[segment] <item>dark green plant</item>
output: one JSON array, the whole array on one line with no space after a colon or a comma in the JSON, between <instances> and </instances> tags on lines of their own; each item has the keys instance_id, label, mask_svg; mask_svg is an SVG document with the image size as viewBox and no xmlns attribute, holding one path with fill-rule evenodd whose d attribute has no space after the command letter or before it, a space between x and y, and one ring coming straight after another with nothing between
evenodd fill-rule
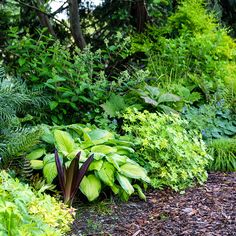
<instances>
[{"instance_id":1,"label":"dark green plant","mask_svg":"<svg viewBox=\"0 0 236 236\"><path fill-rule=\"evenodd\" d=\"M64 199L64 203L71 206L76 193L78 190L81 182L86 173L86 172L89 167L89 166L93 160L93 155L90 156L83 164L79 170L79 161L81 153L80 151L76 156L71 162L68 168L63 164L61 163L57 150L55 152L55 158L58 175L59 181L60 186L62 190Z\"/></svg>"},{"instance_id":2,"label":"dark green plant","mask_svg":"<svg viewBox=\"0 0 236 236\"><path fill-rule=\"evenodd\" d=\"M209 143L208 146L208 152L215 158L209 164L209 170L214 171L231 172L236 171L236 139L234 138L219 138L221 139L216 139Z\"/></svg>"},{"instance_id":3,"label":"dark green plant","mask_svg":"<svg viewBox=\"0 0 236 236\"><path fill-rule=\"evenodd\" d=\"M177 191L192 186L195 180L199 183L203 183L207 178L206 166L211 158L206 151L206 147L199 133L192 129L188 131L185 128L188 124L187 120L181 119L179 115L173 113L169 115L165 114L150 113L147 111L142 112L132 109L128 109L126 113L123 115L124 121L123 129L128 133L134 136L140 145L136 146L139 162L144 163L149 172L152 186L156 188L161 188L168 186Z\"/></svg>"},{"instance_id":4,"label":"dark green plant","mask_svg":"<svg viewBox=\"0 0 236 236\"><path fill-rule=\"evenodd\" d=\"M7 167L12 162L14 157L22 155L38 142L40 137L43 132L39 126L31 126L39 122L42 116L41 113L49 99L43 96L41 91L34 91L27 88L25 83L18 79L11 77L7 76L5 72L3 67L0 67L0 139L1 137L0 146L0 155L2 159L1 166Z\"/></svg>"}]
</instances>

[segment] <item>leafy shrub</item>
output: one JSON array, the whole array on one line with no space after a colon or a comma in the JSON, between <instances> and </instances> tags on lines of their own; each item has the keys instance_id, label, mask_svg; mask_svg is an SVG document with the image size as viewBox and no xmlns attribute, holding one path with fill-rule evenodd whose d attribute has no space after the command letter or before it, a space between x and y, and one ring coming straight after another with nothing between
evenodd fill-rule
<instances>
[{"instance_id":1,"label":"leafy shrub","mask_svg":"<svg viewBox=\"0 0 236 236\"><path fill-rule=\"evenodd\" d=\"M0 171L0 204L1 208L0 213L0 227L1 235L45 235L63 235L70 230L70 225L73 221L71 210L48 195L38 194L34 193L28 186L21 183L17 180L12 179L5 171Z\"/></svg>"},{"instance_id":2,"label":"leafy shrub","mask_svg":"<svg viewBox=\"0 0 236 236\"><path fill-rule=\"evenodd\" d=\"M218 171L229 172L236 171L236 140L235 138L229 139L231 138L219 138L221 139L216 139L209 143L208 146L208 151L214 158L214 160L210 162L209 167L210 170L214 171Z\"/></svg>"},{"instance_id":3,"label":"leafy shrub","mask_svg":"<svg viewBox=\"0 0 236 236\"><path fill-rule=\"evenodd\" d=\"M185 108L187 109L183 112L183 117L188 120L188 129L197 129L201 132L203 137L205 140L210 139L220 138L227 137L233 137L236 133L236 129L235 114L231 112L231 110L225 107L224 101L220 101L215 104L209 105L202 105L198 108L194 107Z\"/></svg>"},{"instance_id":4,"label":"leafy shrub","mask_svg":"<svg viewBox=\"0 0 236 236\"><path fill-rule=\"evenodd\" d=\"M77 121L82 118L82 113L92 112L94 113L95 108L106 98L105 94L109 91L109 85L105 75L105 64L101 50L97 50L96 52L92 52L89 47L82 51L75 51L72 55L67 47L56 41L49 36L44 35L44 32L39 32L38 39L33 39L30 35L24 36L22 39L17 33L17 29L12 29L10 34L12 38L8 51L12 54L14 58L8 65L11 70L15 70L16 73L24 78L31 87L36 88L45 88L49 94L53 97L53 100L49 103L52 115L51 116L53 123L60 124L67 122Z\"/></svg>"},{"instance_id":5,"label":"leafy shrub","mask_svg":"<svg viewBox=\"0 0 236 236\"><path fill-rule=\"evenodd\" d=\"M159 115L156 113L149 113L147 110L142 113L135 110L128 109L126 114L124 114L124 130L137 138L140 146L136 148L141 162L146 161L146 166L149 171L152 186L156 188L161 188L165 186L169 186L176 190L180 190L192 185L195 179L200 183L203 183L207 178L207 173L205 168L211 158L206 152L206 148L199 134L195 130L186 131L185 126L189 123L182 119L177 115Z\"/></svg>"},{"instance_id":6,"label":"leafy shrub","mask_svg":"<svg viewBox=\"0 0 236 236\"><path fill-rule=\"evenodd\" d=\"M94 154L94 159L88 169L88 173L84 177L80 185L81 192L91 201L95 200L100 194L102 188L109 187L114 193L119 195L123 200L127 200L130 195L134 192L136 187L138 193L141 198L146 199L138 183L150 182L145 170L130 158L134 152L132 148L132 143L122 138L117 138L110 132L92 127L88 127L76 124L73 125L57 127L52 127L51 132L47 127L47 131L42 139L48 143L57 148L60 157L68 167L78 152L81 152L80 158L80 162L84 163L90 154ZM41 146L30 153L27 157L31 162L32 166L37 169L43 168L43 173L48 183L51 183L57 175L57 173L54 155L51 150L46 151L45 147ZM43 160L38 159L43 158Z\"/></svg>"}]
</instances>

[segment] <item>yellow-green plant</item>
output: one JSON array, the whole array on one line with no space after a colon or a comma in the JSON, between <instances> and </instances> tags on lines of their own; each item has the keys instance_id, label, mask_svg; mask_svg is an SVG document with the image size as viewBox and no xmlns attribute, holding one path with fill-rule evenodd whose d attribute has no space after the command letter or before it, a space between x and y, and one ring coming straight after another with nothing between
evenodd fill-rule
<instances>
[{"instance_id":1,"label":"yellow-green plant","mask_svg":"<svg viewBox=\"0 0 236 236\"><path fill-rule=\"evenodd\" d=\"M68 208L51 196L44 194L40 194L31 190L29 186L21 183L16 179L11 178L5 171L1 171L0 174L0 229L1 235L7 236L14 235L44 236L45 235L54 236L65 235L70 230L70 226L73 221L73 209Z\"/></svg>"},{"instance_id":2,"label":"yellow-green plant","mask_svg":"<svg viewBox=\"0 0 236 236\"><path fill-rule=\"evenodd\" d=\"M165 114L149 113L148 111L140 112L134 109L128 109L126 113L123 115L124 121L123 129L130 134L132 134L139 142L140 147L137 147L137 154L138 152L140 162L145 161L151 180L152 186L156 188L161 188L165 186L169 186L175 190L180 190L192 185L195 179L199 183L203 183L207 178L207 173L205 169L211 157L207 154L205 145L200 136L195 130L187 131L183 128L187 125L187 121L181 119L178 115L174 114L167 115Z\"/></svg>"}]
</instances>

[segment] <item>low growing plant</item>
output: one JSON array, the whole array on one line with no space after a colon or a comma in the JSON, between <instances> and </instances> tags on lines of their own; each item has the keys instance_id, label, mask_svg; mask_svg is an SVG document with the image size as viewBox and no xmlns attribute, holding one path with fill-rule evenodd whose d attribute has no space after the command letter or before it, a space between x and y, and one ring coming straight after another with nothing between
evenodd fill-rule
<instances>
[{"instance_id":1,"label":"low growing plant","mask_svg":"<svg viewBox=\"0 0 236 236\"><path fill-rule=\"evenodd\" d=\"M72 214L73 210L60 203L54 198L48 195L36 193L31 190L28 185L20 183L19 180L11 178L5 171L1 171L0 174L0 229L1 235L22 235L39 236L50 235L54 236L65 235L70 230L70 226L73 221L73 216Z\"/></svg>"},{"instance_id":2,"label":"low growing plant","mask_svg":"<svg viewBox=\"0 0 236 236\"><path fill-rule=\"evenodd\" d=\"M170 115L154 113L149 113L148 111L140 112L134 109L128 109L126 113L123 115L124 121L123 129L138 140L139 144L136 148L139 158L139 162L144 162L151 178L151 183L154 188L162 188L167 185L175 190L180 190L190 186L194 183L195 179L199 183L203 183L207 178L207 173L205 169L211 157L207 154L205 145L201 138L200 134L194 130L186 131L185 127L188 123L187 121L182 119L176 114L170 114Z\"/></svg>"},{"instance_id":3,"label":"low growing plant","mask_svg":"<svg viewBox=\"0 0 236 236\"><path fill-rule=\"evenodd\" d=\"M216 139L209 143L208 146L208 151L214 158L215 159L210 162L208 169L209 167L209 170L214 171L231 172L236 171L236 139L234 138L219 138L221 139Z\"/></svg>"},{"instance_id":4,"label":"low growing plant","mask_svg":"<svg viewBox=\"0 0 236 236\"><path fill-rule=\"evenodd\" d=\"M77 153L80 153L80 163L85 163L89 162L88 156L93 155L94 160L90 165L86 174L83 178L80 184L80 191L87 197L89 201L92 201L99 197L101 192L105 187L111 189L114 194L118 194L122 200L128 200L129 196L136 191L142 199L146 199L139 184L144 184L149 182L149 178L147 176L146 170L143 168L130 158L134 152L131 142L126 140L123 138L116 138L114 134L105 130L102 130L92 126L88 127L82 125L72 124L74 125L53 127L50 130L46 128L47 132L42 138L44 142L41 147L36 149L30 153L27 157L31 162L32 166L36 169L43 169L43 173L48 183L51 183L57 175L56 165L53 152L51 154L49 149L47 152L45 148L49 144L56 147L58 151L59 156L64 162L67 167L71 165ZM45 146L45 140L48 144Z\"/></svg>"}]
</instances>

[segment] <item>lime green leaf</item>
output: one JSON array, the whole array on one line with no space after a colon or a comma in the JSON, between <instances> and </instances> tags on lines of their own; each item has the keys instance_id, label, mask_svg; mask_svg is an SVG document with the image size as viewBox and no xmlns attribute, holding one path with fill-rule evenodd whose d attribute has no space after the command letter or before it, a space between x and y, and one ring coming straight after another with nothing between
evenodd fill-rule
<instances>
[{"instance_id":1,"label":"lime green leaf","mask_svg":"<svg viewBox=\"0 0 236 236\"><path fill-rule=\"evenodd\" d=\"M42 169L43 167L43 161L41 160L31 160L30 163L31 163L31 167L34 169Z\"/></svg>"},{"instance_id":2,"label":"lime green leaf","mask_svg":"<svg viewBox=\"0 0 236 236\"><path fill-rule=\"evenodd\" d=\"M147 175L146 170L140 166L129 163L127 163L123 165L120 168L120 173L128 177L136 179L143 179L141 180L148 182L149 184L150 180Z\"/></svg>"},{"instance_id":3,"label":"lime green leaf","mask_svg":"<svg viewBox=\"0 0 236 236\"><path fill-rule=\"evenodd\" d=\"M117 173L116 176L117 179L121 186L129 196L130 195L134 192L134 189L129 180L129 179L122 175Z\"/></svg>"},{"instance_id":4,"label":"lime green leaf","mask_svg":"<svg viewBox=\"0 0 236 236\"><path fill-rule=\"evenodd\" d=\"M142 199L146 201L146 197L141 188L138 184L134 184L133 186L138 192L138 196L139 194L140 199Z\"/></svg>"},{"instance_id":5,"label":"lime green leaf","mask_svg":"<svg viewBox=\"0 0 236 236\"><path fill-rule=\"evenodd\" d=\"M26 156L27 159L30 160L34 160L38 159L43 156L46 152L45 148L39 148L33 151L27 155Z\"/></svg>"},{"instance_id":6,"label":"lime green leaf","mask_svg":"<svg viewBox=\"0 0 236 236\"><path fill-rule=\"evenodd\" d=\"M67 156L69 154L74 150L75 144L73 139L69 133L64 131L59 130L55 130L54 133L54 137L56 142L56 146L57 146L59 151L63 153L63 155Z\"/></svg>"},{"instance_id":7,"label":"lime green leaf","mask_svg":"<svg viewBox=\"0 0 236 236\"><path fill-rule=\"evenodd\" d=\"M119 167L119 166L125 164L126 162L127 157L126 156L122 156L117 154L109 154L109 155L105 157L107 161L114 165L117 170L121 169Z\"/></svg>"},{"instance_id":8,"label":"lime green leaf","mask_svg":"<svg viewBox=\"0 0 236 236\"><path fill-rule=\"evenodd\" d=\"M101 169L98 171L96 171L96 174L106 185L111 186L113 185L115 180L114 176L115 170L114 166L108 162L104 162Z\"/></svg>"},{"instance_id":9,"label":"lime green leaf","mask_svg":"<svg viewBox=\"0 0 236 236\"><path fill-rule=\"evenodd\" d=\"M81 152L80 159L81 162L83 162L87 160L86 156L86 152L80 148L78 146L77 148L74 146L75 149L67 155L67 158L70 159L74 159L79 152Z\"/></svg>"},{"instance_id":10,"label":"lime green leaf","mask_svg":"<svg viewBox=\"0 0 236 236\"><path fill-rule=\"evenodd\" d=\"M95 170L100 171L100 169L101 169L103 164L103 160L93 160L93 161L90 165L88 169L88 171L92 171Z\"/></svg>"},{"instance_id":11,"label":"lime green leaf","mask_svg":"<svg viewBox=\"0 0 236 236\"><path fill-rule=\"evenodd\" d=\"M91 152L106 154L113 153L117 151L117 150L116 148L105 145L99 145L95 146L91 148Z\"/></svg>"},{"instance_id":12,"label":"lime green leaf","mask_svg":"<svg viewBox=\"0 0 236 236\"><path fill-rule=\"evenodd\" d=\"M97 130L93 130L88 133L89 136L91 140L95 145L104 143L105 142L112 138L113 138L113 134L105 130L99 129L95 129Z\"/></svg>"},{"instance_id":13,"label":"lime green leaf","mask_svg":"<svg viewBox=\"0 0 236 236\"><path fill-rule=\"evenodd\" d=\"M55 158L54 154L49 154L45 155L45 156L43 160L44 165L46 165L46 164L51 162L55 162Z\"/></svg>"},{"instance_id":14,"label":"lime green leaf","mask_svg":"<svg viewBox=\"0 0 236 236\"><path fill-rule=\"evenodd\" d=\"M84 177L81 182L80 187L80 191L86 196L89 201L92 201L96 199L99 195L101 191L101 183L100 181L95 175L91 174L88 177L84 176Z\"/></svg>"},{"instance_id":15,"label":"lime green leaf","mask_svg":"<svg viewBox=\"0 0 236 236\"><path fill-rule=\"evenodd\" d=\"M57 175L57 171L56 164L55 162L49 162L51 163L46 163L48 164L44 165L43 171L43 174L47 182L48 183L52 183L52 182Z\"/></svg>"},{"instance_id":16,"label":"lime green leaf","mask_svg":"<svg viewBox=\"0 0 236 236\"><path fill-rule=\"evenodd\" d=\"M40 138L47 143L52 144L54 144L55 140L54 141L54 137L52 133L48 127L46 126L42 126L43 128L44 133L42 137Z\"/></svg>"},{"instance_id":17,"label":"lime green leaf","mask_svg":"<svg viewBox=\"0 0 236 236\"><path fill-rule=\"evenodd\" d=\"M120 190L120 188L115 184L114 183L111 187L112 190L114 194L118 194Z\"/></svg>"},{"instance_id":18,"label":"lime green leaf","mask_svg":"<svg viewBox=\"0 0 236 236\"><path fill-rule=\"evenodd\" d=\"M116 146L117 150L118 153L121 154L128 154L136 152L133 150L135 149L126 146Z\"/></svg>"}]
</instances>

